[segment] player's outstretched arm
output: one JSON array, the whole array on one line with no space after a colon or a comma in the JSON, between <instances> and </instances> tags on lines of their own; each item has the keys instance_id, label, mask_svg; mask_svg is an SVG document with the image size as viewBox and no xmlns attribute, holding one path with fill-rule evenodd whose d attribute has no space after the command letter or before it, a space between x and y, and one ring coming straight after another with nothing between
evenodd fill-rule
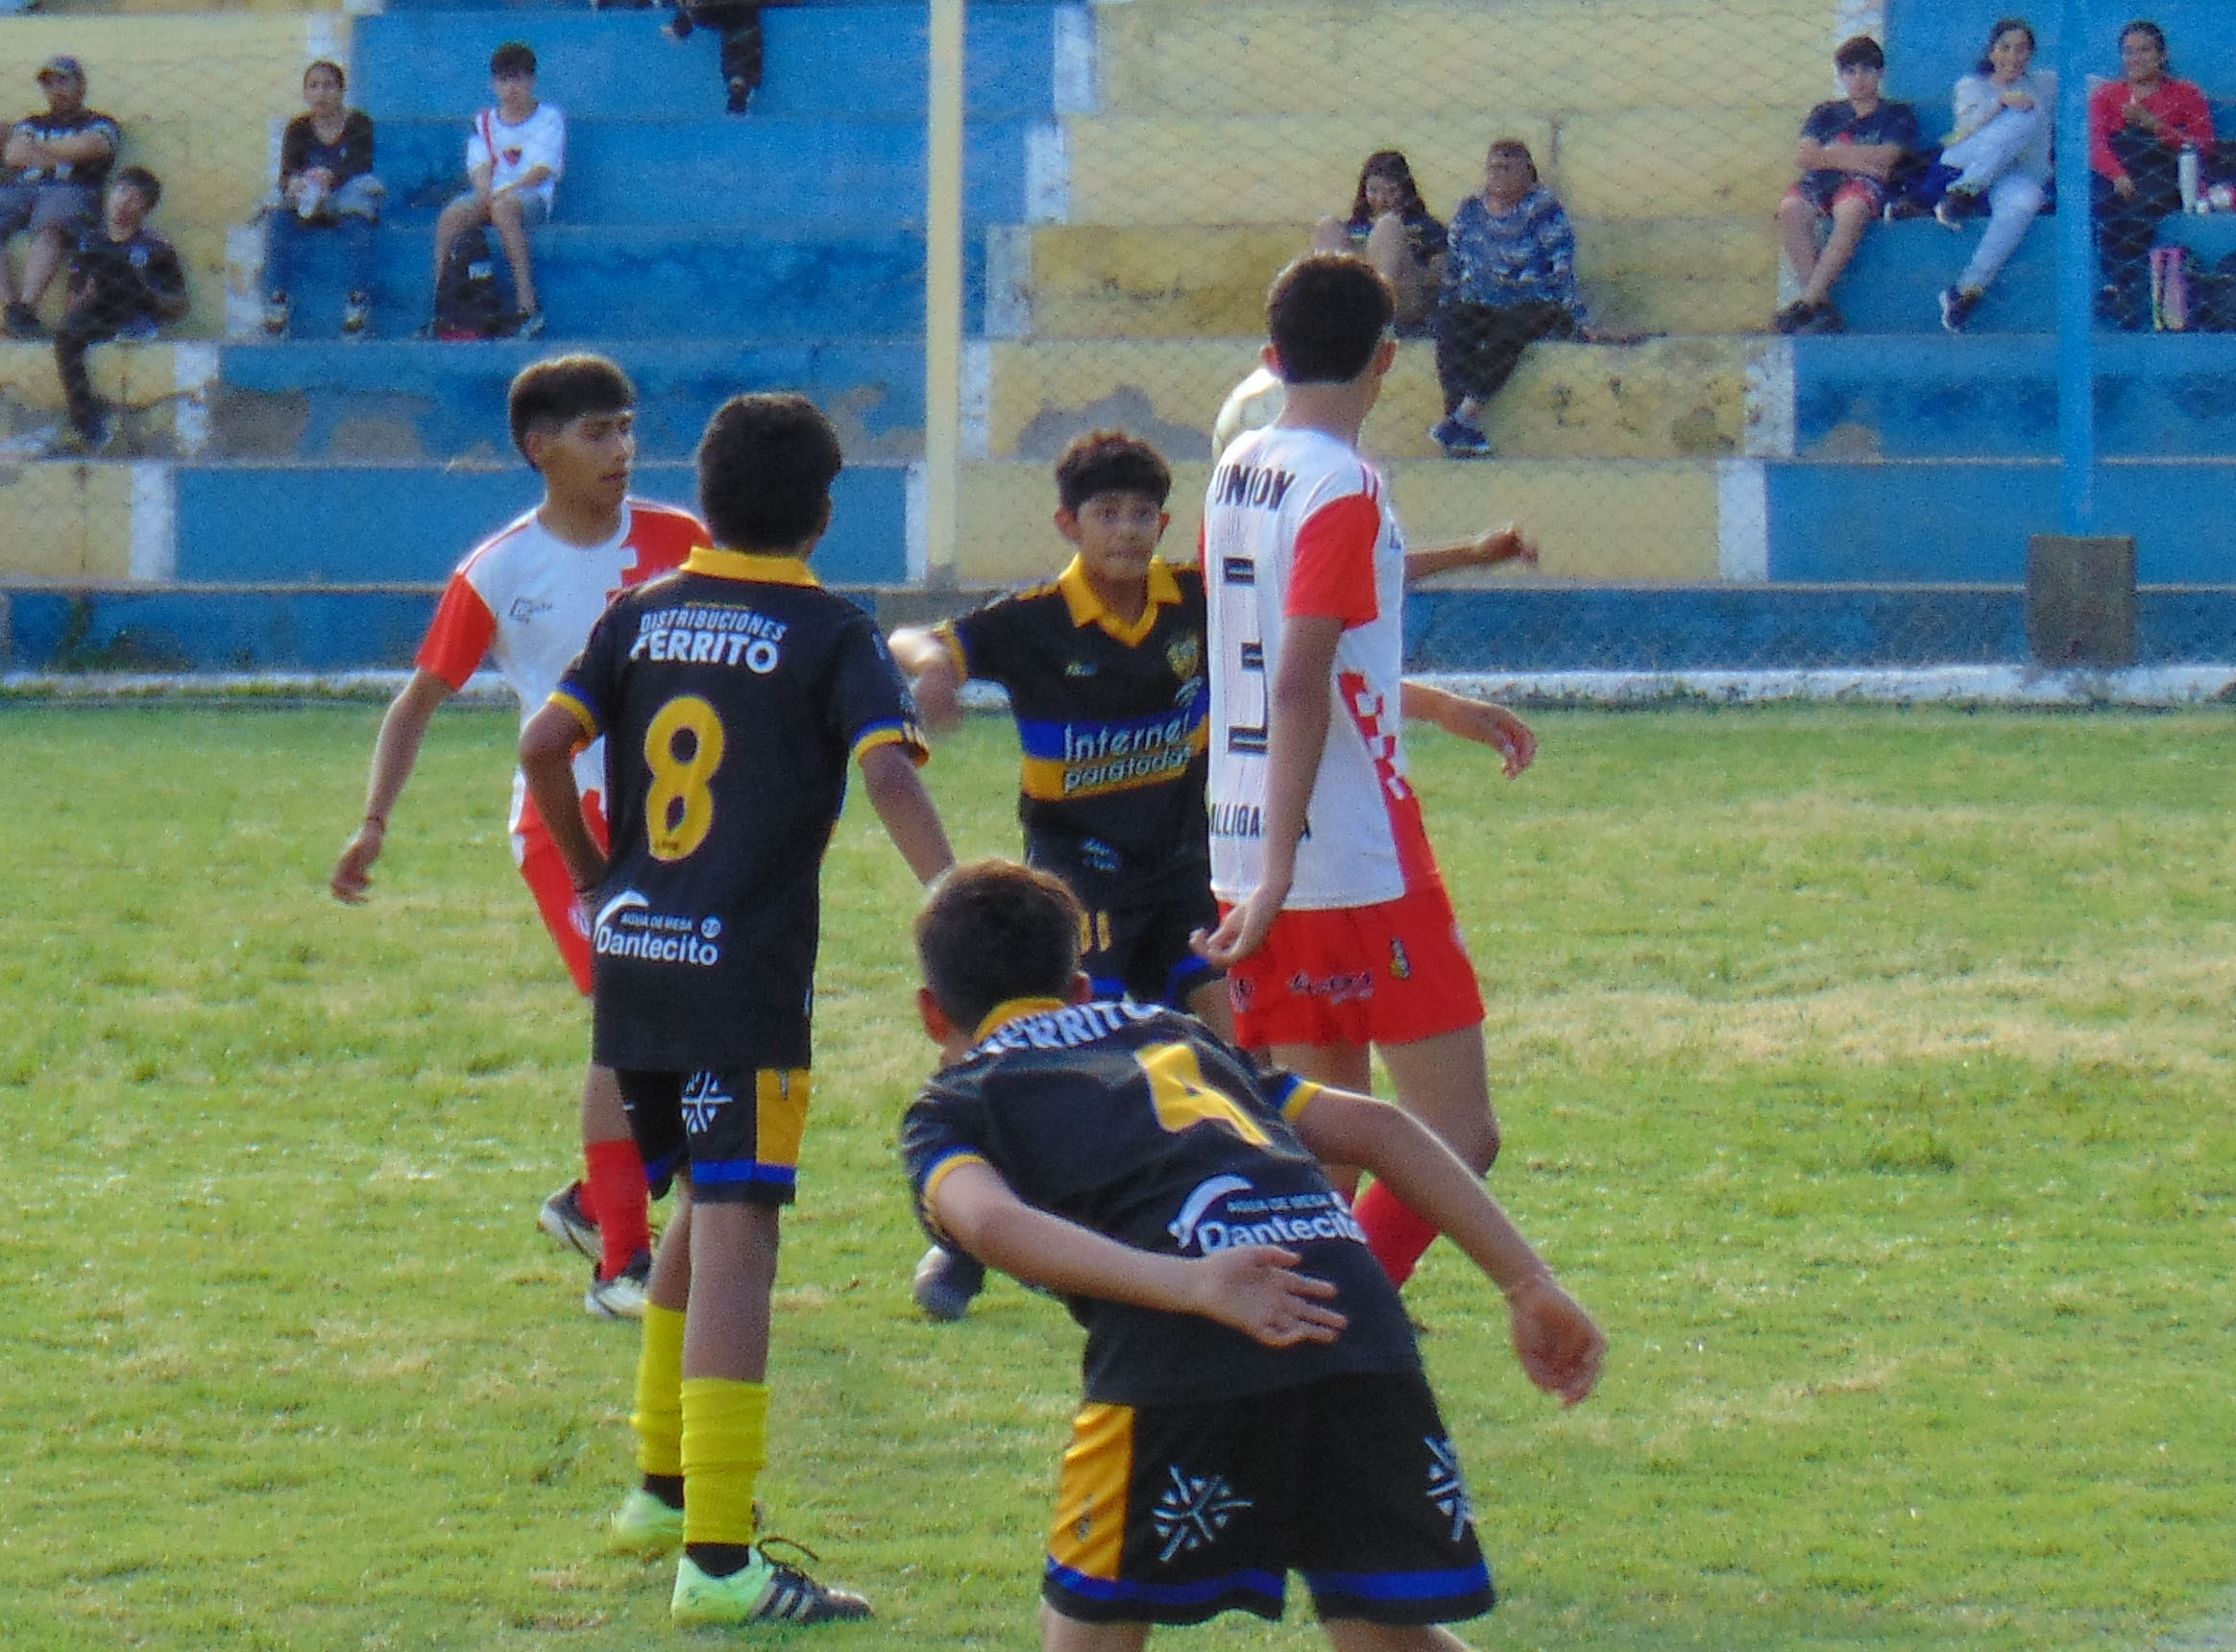
<instances>
[{"instance_id":1,"label":"player's outstretched arm","mask_svg":"<svg viewBox=\"0 0 2236 1652\"><path fill-rule=\"evenodd\" d=\"M572 770L573 753L589 739L581 721L566 706L548 702L524 727L519 746L519 761L537 809L577 891L589 890L603 880L607 862L585 823L580 794Z\"/></svg>"},{"instance_id":2,"label":"player's outstretched arm","mask_svg":"<svg viewBox=\"0 0 2236 1652\"><path fill-rule=\"evenodd\" d=\"M909 748L896 742L872 747L861 759L865 790L888 836L921 884L929 884L955 862L939 814L922 783Z\"/></svg>"},{"instance_id":3,"label":"player's outstretched arm","mask_svg":"<svg viewBox=\"0 0 2236 1652\"><path fill-rule=\"evenodd\" d=\"M1510 561L1536 566L1540 557L1535 540L1511 522L1498 525L1472 541L1421 551L1409 551L1404 558L1404 578L1409 586L1443 573L1467 569L1495 567Z\"/></svg>"},{"instance_id":4,"label":"player's outstretched arm","mask_svg":"<svg viewBox=\"0 0 2236 1652\"><path fill-rule=\"evenodd\" d=\"M1519 775L1533 763L1538 745L1534 734L1519 717L1504 708L1409 679L1401 681L1401 712L1406 718L1430 723L1459 738L1493 747L1502 754L1504 774L1510 779Z\"/></svg>"},{"instance_id":5,"label":"player's outstretched arm","mask_svg":"<svg viewBox=\"0 0 2236 1652\"><path fill-rule=\"evenodd\" d=\"M960 694L962 680L950 651L934 631L926 627L903 627L891 632L887 644L895 662L909 678L922 723L930 733L943 736L960 726L963 715Z\"/></svg>"},{"instance_id":6,"label":"player's outstretched arm","mask_svg":"<svg viewBox=\"0 0 2236 1652\"><path fill-rule=\"evenodd\" d=\"M1395 1105L1340 1090L1321 1089L1310 1095L1293 1122L1300 1139L1323 1162L1362 1165L1462 1249L1507 1297L1515 1347L1530 1381L1572 1405L1584 1399L1597 1383L1606 1340L1585 1310L1562 1289L1551 1271L1468 1167L1427 1128Z\"/></svg>"},{"instance_id":7,"label":"player's outstretched arm","mask_svg":"<svg viewBox=\"0 0 2236 1652\"><path fill-rule=\"evenodd\" d=\"M413 770L428 721L453 690L440 676L418 669L390 705L382 720L370 767L363 819L344 849L328 881L333 897L348 904L362 904L369 887L371 869L382 851L388 816Z\"/></svg>"},{"instance_id":8,"label":"player's outstretched arm","mask_svg":"<svg viewBox=\"0 0 2236 1652\"><path fill-rule=\"evenodd\" d=\"M1199 1258L1163 1255L1140 1250L1025 1203L990 1165L970 1161L936 1178L929 1212L942 1232L979 1259L1025 1282L1054 1291L1210 1318L1273 1348L1334 1340L1349 1322L1325 1301L1336 1293L1332 1283L1295 1272L1299 1254L1272 1246L1236 1247Z\"/></svg>"}]
</instances>

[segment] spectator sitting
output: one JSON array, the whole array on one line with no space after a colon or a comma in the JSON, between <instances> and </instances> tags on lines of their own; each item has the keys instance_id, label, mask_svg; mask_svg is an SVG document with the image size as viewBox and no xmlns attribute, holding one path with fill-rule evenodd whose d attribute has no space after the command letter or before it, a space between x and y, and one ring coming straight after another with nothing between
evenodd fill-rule
<instances>
[{"instance_id":1,"label":"spectator sitting","mask_svg":"<svg viewBox=\"0 0 2236 1652\"><path fill-rule=\"evenodd\" d=\"M188 304L182 267L173 245L144 223L161 197L161 184L155 175L140 166L120 168L107 187L101 221L79 229L70 261L69 303L56 332L55 354L72 425L89 451L105 450L113 435L113 418L92 392L85 358L90 344L112 339L136 342L154 338L158 323L177 320L185 313Z\"/></svg>"},{"instance_id":2,"label":"spectator sitting","mask_svg":"<svg viewBox=\"0 0 2236 1652\"><path fill-rule=\"evenodd\" d=\"M2145 327L2149 312L2149 258L2160 221L2181 208L2177 157L2186 146L2209 155L2215 139L2209 104L2196 84L2172 78L2165 34L2154 22L2129 23L2120 34L2123 79L2099 84L2090 96L2088 113L2093 198L2103 283L2099 303L2099 315L2130 331Z\"/></svg>"},{"instance_id":3,"label":"spectator sitting","mask_svg":"<svg viewBox=\"0 0 2236 1652\"><path fill-rule=\"evenodd\" d=\"M764 80L763 5L742 3L739 0L671 0L676 14L664 27L666 33L678 41L687 39L697 27L717 30L720 37L719 70L725 82L727 113L744 115Z\"/></svg>"},{"instance_id":4,"label":"spectator sitting","mask_svg":"<svg viewBox=\"0 0 2236 1652\"><path fill-rule=\"evenodd\" d=\"M1575 277L1575 236L1566 211L1550 191L1542 186L1530 151L1519 139L1501 138L1488 150L1485 189L1461 201L1449 225L1447 256L1435 321L1437 369L1446 414L1429 432L1449 457L1487 456L1493 449L1479 424L1483 407L1511 376L1527 347L1538 339L1590 339L1588 311Z\"/></svg>"},{"instance_id":5,"label":"spectator sitting","mask_svg":"<svg viewBox=\"0 0 2236 1652\"><path fill-rule=\"evenodd\" d=\"M2052 144L2057 85L2054 74L2031 70L2035 35L2025 20L2005 17L1991 28L1987 52L1974 72L1956 83L1954 101L1956 124L1941 154L1942 175L1956 173L1934 213L1937 220L1953 230L1984 195L1991 218L1981 242L1955 285L1940 293L1942 324L1950 331L1961 331L1985 291L2015 250L2043 206L2052 172Z\"/></svg>"},{"instance_id":6,"label":"spectator sitting","mask_svg":"<svg viewBox=\"0 0 2236 1652\"><path fill-rule=\"evenodd\" d=\"M1349 219L1323 218L1315 228L1311 247L1320 252L1352 252L1365 258L1389 281L1395 295L1398 330L1402 337L1425 334L1446 268L1446 228L1427 211L1403 153L1387 149L1370 156L1361 172Z\"/></svg>"},{"instance_id":7,"label":"spectator sitting","mask_svg":"<svg viewBox=\"0 0 2236 1652\"><path fill-rule=\"evenodd\" d=\"M1782 200L1777 215L1786 254L1802 287L1800 297L1778 312L1774 324L1781 333L1844 331L1845 322L1829 299L1830 289L1851 260L1869 223L1881 215L1892 193L1890 181L1899 167L1920 148L1920 130L1912 106L1880 98L1885 58L1877 40L1859 35L1842 43L1834 60L1847 97L1817 105L1805 121L1796 158L1802 176ZM1832 233L1820 253L1816 241L1819 224L1829 218Z\"/></svg>"},{"instance_id":8,"label":"spectator sitting","mask_svg":"<svg viewBox=\"0 0 2236 1652\"><path fill-rule=\"evenodd\" d=\"M277 337L288 329L299 237L311 230L339 230L348 254L349 284L342 326L344 333L362 334L370 320L374 234L386 190L373 173L376 132L365 112L344 107L345 74L339 64L321 59L306 69L302 83L308 112L291 119L282 136L278 197L269 208L264 328Z\"/></svg>"},{"instance_id":9,"label":"spectator sitting","mask_svg":"<svg viewBox=\"0 0 2236 1652\"><path fill-rule=\"evenodd\" d=\"M485 225L495 226L510 265L518 317L513 335L530 339L542 333L545 320L535 290L526 230L548 220L564 161L566 128L563 114L555 106L539 103L535 94L537 61L530 46L508 41L493 53L490 68L498 105L478 113L465 152L472 188L450 203L439 216L435 236L434 272L438 287L450 248L462 233Z\"/></svg>"},{"instance_id":10,"label":"spectator sitting","mask_svg":"<svg viewBox=\"0 0 2236 1652\"><path fill-rule=\"evenodd\" d=\"M0 254L0 298L7 333L17 338L36 337L40 329L36 308L61 264L69 238L80 223L100 215L103 185L120 144L120 131L113 118L84 107L87 80L76 59L57 56L45 63L35 77L48 99L48 112L25 117L12 128L0 156L8 181L0 185L0 243L28 227L33 236L19 288L12 283L4 254Z\"/></svg>"}]
</instances>

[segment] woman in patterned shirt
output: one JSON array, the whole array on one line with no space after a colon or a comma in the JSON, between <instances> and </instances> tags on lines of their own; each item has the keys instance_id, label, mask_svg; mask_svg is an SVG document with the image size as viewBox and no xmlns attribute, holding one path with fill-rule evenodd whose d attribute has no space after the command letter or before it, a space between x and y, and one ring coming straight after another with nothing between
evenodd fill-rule
<instances>
[{"instance_id":1,"label":"woman in patterned shirt","mask_svg":"<svg viewBox=\"0 0 2236 1652\"><path fill-rule=\"evenodd\" d=\"M1489 148L1484 190L1462 201L1449 224L1446 263L1436 320L1437 366L1447 415L1429 431L1450 457L1488 456L1493 449L1479 424L1483 407L1510 377L1528 344L1542 338L1590 340L1589 316L1575 275L1575 238L1569 219L1557 199L1540 183L1531 152L1519 139L1501 138Z\"/></svg>"}]
</instances>

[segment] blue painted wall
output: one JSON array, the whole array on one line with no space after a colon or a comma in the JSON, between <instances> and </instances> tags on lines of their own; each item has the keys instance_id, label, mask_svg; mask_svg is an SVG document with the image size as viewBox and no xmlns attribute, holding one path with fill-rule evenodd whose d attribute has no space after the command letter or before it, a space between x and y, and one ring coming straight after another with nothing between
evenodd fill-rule
<instances>
[{"instance_id":1,"label":"blue painted wall","mask_svg":"<svg viewBox=\"0 0 2236 1652\"><path fill-rule=\"evenodd\" d=\"M2054 63L2058 51L2060 3L1977 9L1951 5L1945 0L1887 0L1888 95L1932 106L1945 114L1956 78L1972 70L1981 54L1987 26L2000 14L2026 16L2037 33L2040 59ZM2109 77L2119 72L2118 30L2139 15L2157 22L2168 34L2175 72L2218 97L2236 97L2236 9L2224 0L2088 0L2089 72ZM1937 131L1938 114L1924 121L1929 131Z\"/></svg>"},{"instance_id":2,"label":"blue painted wall","mask_svg":"<svg viewBox=\"0 0 2236 1652\"><path fill-rule=\"evenodd\" d=\"M538 499L541 491L533 473L517 463L498 470L476 472L422 467L182 467L177 474L178 578L183 582L374 584L442 580L474 544ZM818 571L829 583L897 583L906 579L905 469L862 467L845 471L836 484L834 523L814 561ZM690 505L696 496L693 473L683 465L641 466L636 490L645 498Z\"/></svg>"},{"instance_id":3,"label":"blue painted wall","mask_svg":"<svg viewBox=\"0 0 2236 1652\"><path fill-rule=\"evenodd\" d=\"M1979 463L1781 464L1767 467L1770 578L1775 582L2024 583L2027 538L2059 532L2059 471L2054 464L1995 461ZM2236 464L2128 463L2102 466L2098 482L2098 533L2137 538L2139 584L2209 585L2236 582L2236 514L2229 509Z\"/></svg>"},{"instance_id":4,"label":"blue painted wall","mask_svg":"<svg viewBox=\"0 0 2236 1652\"><path fill-rule=\"evenodd\" d=\"M1711 587L1640 590L1554 589L1421 593L1410 598L1409 669L1474 671L1658 670L1919 666L1954 663L2026 664L2024 592L2020 589L1825 590ZM434 608L435 587L398 591L6 591L15 649L8 669L339 670L406 668ZM2144 591L2139 597L2139 644L2144 664L2236 660L2236 588ZM74 654L61 658L61 644L75 632Z\"/></svg>"}]
</instances>

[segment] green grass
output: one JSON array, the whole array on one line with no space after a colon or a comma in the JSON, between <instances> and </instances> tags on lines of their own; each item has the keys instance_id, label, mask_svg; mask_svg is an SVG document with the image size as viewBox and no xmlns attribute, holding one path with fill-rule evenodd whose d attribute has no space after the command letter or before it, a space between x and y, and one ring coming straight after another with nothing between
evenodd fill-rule
<instances>
[{"instance_id":1,"label":"green grass","mask_svg":"<svg viewBox=\"0 0 2236 1652\"><path fill-rule=\"evenodd\" d=\"M1468 1635L1478 1647L2129 1647L2214 1612L2235 1575L2236 1137L2229 1105L2236 940L2229 717L2035 717L1826 711L1544 717L1540 768L1509 787L1471 749L1422 740L1422 789L1489 998L1492 1057L1509 1146L1493 1184L1606 1322L1614 1344L1601 1394L1562 1415L1519 1380L1488 1288L1440 1247L1412 1292L1506 1600ZM0 1643L10 1647L639 1647L667 1641L666 1573L604 1557L598 1524L625 1479L633 1335L580 1314L581 1271L533 1232L535 1203L570 1173L585 1023L509 866L501 826L511 718L458 711L439 717L367 910L334 906L322 882L356 808L377 710L97 710L0 706L0 1119L4 1124ZM1075 1389L1077 1332L1057 1307L999 1282L962 1326L919 1324L904 1283L918 1248L889 1138L927 1055L906 1002L909 879L857 811L828 871L816 1106L778 1302L773 1513L879 1603L876 1625L812 1636L829 1647L1029 1645L1040 1531ZM930 771L965 853L1012 846L1010 743L982 721ZM1313 1644L1300 1607L1276 1631L1233 1617L1186 1638L1202 1649Z\"/></svg>"}]
</instances>

